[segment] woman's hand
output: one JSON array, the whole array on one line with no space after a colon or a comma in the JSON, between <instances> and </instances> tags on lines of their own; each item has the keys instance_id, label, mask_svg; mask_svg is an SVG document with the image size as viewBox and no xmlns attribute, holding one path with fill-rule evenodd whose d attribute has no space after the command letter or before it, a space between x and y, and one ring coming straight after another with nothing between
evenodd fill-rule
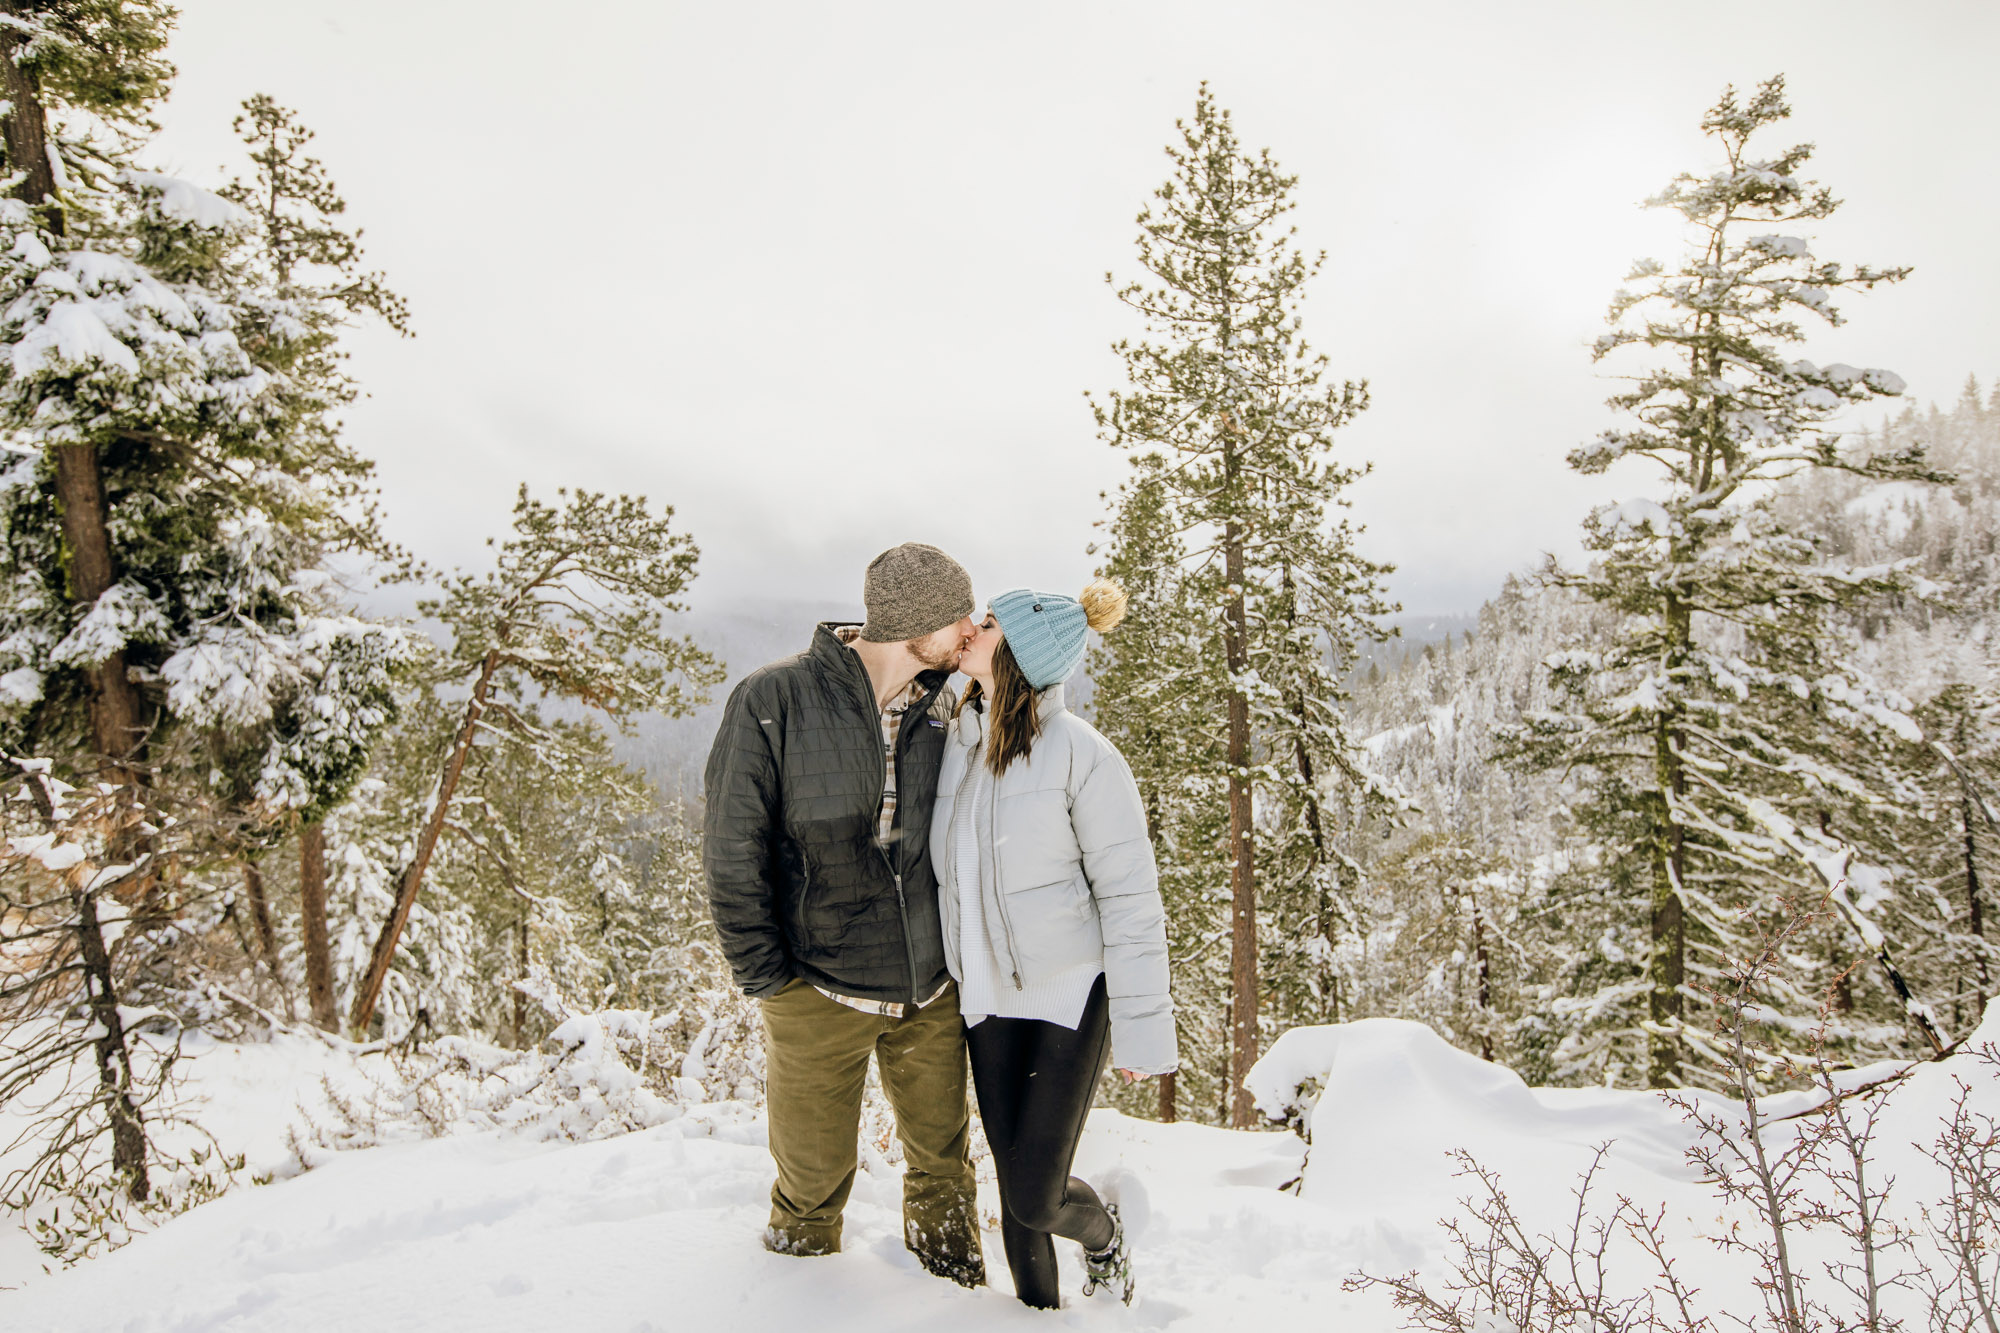
<instances>
[{"instance_id":1,"label":"woman's hand","mask_svg":"<svg viewBox=\"0 0 2000 1333\"><path fill-rule=\"evenodd\" d=\"M1144 1079L1152 1077L1149 1073L1139 1073L1129 1069L1120 1068L1116 1071L1121 1077L1126 1085L1130 1086Z\"/></svg>"}]
</instances>

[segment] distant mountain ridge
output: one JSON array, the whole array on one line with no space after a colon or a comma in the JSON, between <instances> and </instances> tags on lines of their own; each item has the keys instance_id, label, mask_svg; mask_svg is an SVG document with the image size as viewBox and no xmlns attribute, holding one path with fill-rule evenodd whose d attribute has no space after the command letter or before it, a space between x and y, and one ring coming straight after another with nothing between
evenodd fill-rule
<instances>
[{"instance_id":1,"label":"distant mountain ridge","mask_svg":"<svg viewBox=\"0 0 2000 1333\"><path fill-rule=\"evenodd\" d=\"M863 613L858 605L796 599L735 599L726 610L697 609L672 618L673 632L688 634L725 664L727 676L703 707L683 718L646 717L637 721L633 734L619 739L614 749L621 760L644 771L666 798L694 802L700 797L702 769L730 691L756 668L803 651L810 643L813 628L823 620L858 621ZM1476 613L1395 617L1391 623L1400 630L1400 637L1363 646L1354 668L1359 674L1376 664L1385 675L1400 668L1430 645L1471 632L1479 621ZM1069 683L1069 701L1076 710L1089 717L1093 690L1088 675L1081 667Z\"/></svg>"}]
</instances>

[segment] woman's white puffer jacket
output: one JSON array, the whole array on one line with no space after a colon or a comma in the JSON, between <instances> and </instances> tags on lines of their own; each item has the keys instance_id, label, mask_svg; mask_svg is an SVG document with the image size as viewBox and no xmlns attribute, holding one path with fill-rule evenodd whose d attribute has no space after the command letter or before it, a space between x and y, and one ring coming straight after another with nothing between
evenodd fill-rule
<instances>
[{"instance_id":1,"label":"woman's white puffer jacket","mask_svg":"<svg viewBox=\"0 0 2000 1333\"><path fill-rule=\"evenodd\" d=\"M1176 1032L1170 995L1164 910L1140 795L1128 765L1111 742L1066 707L1061 684L1042 691L1037 701L1042 730L1026 760L1017 760L992 784L991 797L978 813L980 896L986 911L987 933L1004 977L1014 981L1064 971L1097 957L1106 975L1114 1066L1148 1074L1168 1073L1178 1066ZM951 973L962 980L954 811L958 799L972 799L970 760L982 738L983 718L968 708L951 724L930 828L932 859L937 872L945 951Z\"/></svg>"}]
</instances>

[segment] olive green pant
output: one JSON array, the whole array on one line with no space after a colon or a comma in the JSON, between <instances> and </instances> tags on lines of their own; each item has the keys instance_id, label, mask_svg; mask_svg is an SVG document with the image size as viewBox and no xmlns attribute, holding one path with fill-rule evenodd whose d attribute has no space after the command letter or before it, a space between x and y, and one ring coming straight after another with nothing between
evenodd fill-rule
<instances>
[{"instance_id":1,"label":"olive green pant","mask_svg":"<svg viewBox=\"0 0 2000 1333\"><path fill-rule=\"evenodd\" d=\"M970 1119L964 1030L956 986L900 1019L863 1012L834 1001L804 981L796 980L761 1003L765 1028L769 1147L778 1169L765 1245L781 1253L812 1255L839 1252L843 1210L855 1180L861 1107L870 1053L875 1057L905 1155L903 1205L906 1245L930 1271L971 1286L984 1281L969 1152Z\"/></svg>"}]
</instances>

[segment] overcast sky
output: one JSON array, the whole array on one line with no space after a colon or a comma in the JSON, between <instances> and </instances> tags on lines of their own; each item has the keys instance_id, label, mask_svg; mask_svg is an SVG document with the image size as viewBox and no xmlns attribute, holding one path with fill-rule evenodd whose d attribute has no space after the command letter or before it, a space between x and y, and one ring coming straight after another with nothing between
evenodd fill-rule
<instances>
[{"instance_id":1,"label":"overcast sky","mask_svg":"<svg viewBox=\"0 0 2000 1333\"><path fill-rule=\"evenodd\" d=\"M1090 573L1084 548L1125 463L1096 437L1083 393L1120 382L1110 342L1138 330L1103 279L1133 277L1133 218L1168 168L1161 150L1207 78L1245 140L1296 173L1300 240L1328 254L1305 308L1305 331L1343 377L1370 380L1375 406L1341 437L1346 458L1376 467L1350 494L1370 553L1399 566L1390 587L1413 612L1470 610L1544 550L1570 551L1585 509L1641 485L1639 477L1573 478L1563 454L1607 424L1612 366L1592 367L1585 347L1633 258L1679 253L1674 218L1639 206L1675 174L1713 161L1696 125L1721 88L1785 72L1796 116L1777 137L1817 142L1812 171L1848 203L1817 235L1823 257L1916 266L1903 286L1847 301L1848 326L1814 339L1806 355L1898 370L1917 401L1954 401L1967 374L2000 374L2000 266L1994 258L2000 7L1989 3L1277 3L862 3L624 0L186 0L172 55L181 72L156 149L162 165L213 185L240 161L228 124L241 98L264 91L303 114L377 264L411 303L417 338L358 333L352 366L370 396L349 415L352 443L378 461L391 534L436 563L476 562L522 482L635 491L672 504L704 550L697 606L749 594L854 601L867 558L902 539L934 540L966 561L981 596L1020 583L1070 590Z\"/></svg>"}]
</instances>

